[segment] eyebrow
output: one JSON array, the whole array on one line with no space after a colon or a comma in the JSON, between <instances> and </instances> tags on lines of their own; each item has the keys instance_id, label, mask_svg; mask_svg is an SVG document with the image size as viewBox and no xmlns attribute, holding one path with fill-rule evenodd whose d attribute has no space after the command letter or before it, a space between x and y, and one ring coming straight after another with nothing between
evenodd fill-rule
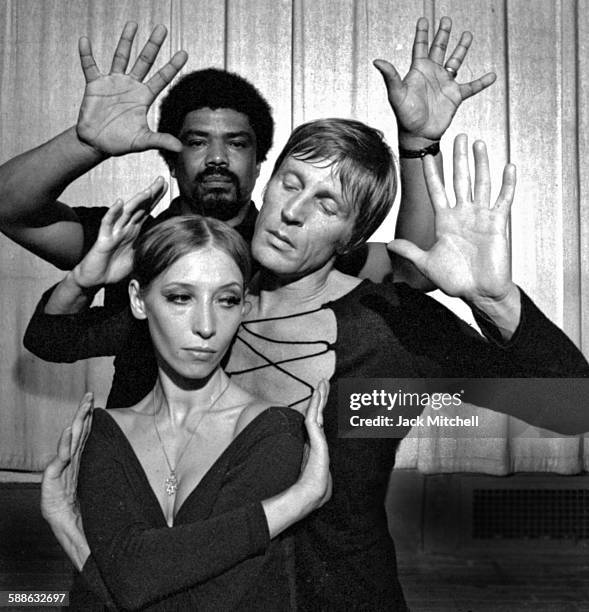
<instances>
[{"instance_id":1,"label":"eyebrow","mask_svg":"<svg viewBox=\"0 0 589 612\"><path fill-rule=\"evenodd\" d=\"M343 194L338 195L333 191L326 187L323 187L316 195L320 198L325 198L333 200L337 207L348 216L352 213L352 208L344 201ZM285 167L279 172L284 176L289 174L295 177L299 182L304 183L303 178L296 169Z\"/></svg>"},{"instance_id":2,"label":"eyebrow","mask_svg":"<svg viewBox=\"0 0 589 612\"><path fill-rule=\"evenodd\" d=\"M164 285L161 289L168 289L178 287L183 288L190 289L194 288L194 284L189 282L175 281L172 280ZM215 290L223 290L231 288L236 287L241 290L243 288L243 284L237 281L231 281L220 286L215 288Z\"/></svg>"},{"instance_id":3,"label":"eyebrow","mask_svg":"<svg viewBox=\"0 0 589 612\"><path fill-rule=\"evenodd\" d=\"M338 196L338 195L326 188L325 187L322 191L318 191L317 196L317 197L324 198L332 199L333 200L337 203L343 203L341 197Z\"/></svg>"},{"instance_id":4,"label":"eyebrow","mask_svg":"<svg viewBox=\"0 0 589 612\"><path fill-rule=\"evenodd\" d=\"M203 137L209 136L211 132L204 130L188 129L180 133L181 138L186 138L192 136L196 136ZM240 137L245 138L250 141L253 141L253 137L249 132L245 130L230 132L223 133L223 137L228 138L235 138Z\"/></svg>"}]
</instances>

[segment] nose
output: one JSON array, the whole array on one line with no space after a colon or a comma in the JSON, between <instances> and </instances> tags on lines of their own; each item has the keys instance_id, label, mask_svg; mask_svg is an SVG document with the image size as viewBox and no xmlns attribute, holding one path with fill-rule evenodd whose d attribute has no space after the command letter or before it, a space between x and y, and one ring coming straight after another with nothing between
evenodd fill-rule
<instances>
[{"instance_id":1,"label":"nose","mask_svg":"<svg viewBox=\"0 0 589 612\"><path fill-rule=\"evenodd\" d=\"M207 150L205 162L207 166L228 166L228 160L226 148L224 143L219 141L212 141L207 148Z\"/></svg>"},{"instance_id":2,"label":"nose","mask_svg":"<svg viewBox=\"0 0 589 612\"><path fill-rule=\"evenodd\" d=\"M283 206L281 212L282 220L289 225L296 225L301 226L304 222L306 200L303 194L298 194L288 199Z\"/></svg>"},{"instance_id":3,"label":"nose","mask_svg":"<svg viewBox=\"0 0 589 612\"><path fill-rule=\"evenodd\" d=\"M194 335L197 335L204 339L208 339L215 335L216 331L216 322L214 313L211 305L207 304L201 304L194 307L191 319L191 330Z\"/></svg>"}]
</instances>

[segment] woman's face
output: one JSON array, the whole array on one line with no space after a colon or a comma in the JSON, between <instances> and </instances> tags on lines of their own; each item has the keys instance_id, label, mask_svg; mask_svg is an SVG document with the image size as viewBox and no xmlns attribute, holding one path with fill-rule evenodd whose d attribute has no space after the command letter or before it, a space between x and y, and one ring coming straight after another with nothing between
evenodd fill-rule
<instances>
[{"instance_id":1,"label":"woman's face","mask_svg":"<svg viewBox=\"0 0 589 612\"><path fill-rule=\"evenodd\" d=\"M339 246L346 244L353 229L355 213L344 200L340 181L332 166L325 162L305 162L292 157L287 157L277 172L270 180L264 193L263 204L258 217L252 244L252 252L255 259L277 275L299 277L309 274L331 262Z\"/></svg>"},{"instance_id":2,"label":"woman's face","mask_svg":"<svg viewBox=\"0 0 589 612\"><path fill-rule=\"evenodd\" d=\"M229 346L241 321L244 305L244 279L235 261L226 252L211 246L190 253L182 257L152 281L147 290L139 293L136 281L132 281L130 289L133 312L139 318L147 318L151 336L156 353L173 372L185 379L203 379L216 369Z\"/></svg>"}]
</instances>

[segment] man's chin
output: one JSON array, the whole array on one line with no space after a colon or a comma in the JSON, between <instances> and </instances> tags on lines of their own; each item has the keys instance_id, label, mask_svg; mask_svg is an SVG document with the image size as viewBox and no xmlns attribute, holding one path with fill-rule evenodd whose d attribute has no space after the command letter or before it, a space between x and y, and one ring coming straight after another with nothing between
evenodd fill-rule
<instances>
[{"instance_id":1,"label":"man's chin","mask_svg":"<svg viewBox=\"0 0 589 612\"><path fill-rule=\"evenodd\" d=\"M222 221L229 221L238 216L244 204L236 201L237 200L220 197L206 197L201 202L200 208L203 215L213 217Z\"/></svg>"}]
</instances>

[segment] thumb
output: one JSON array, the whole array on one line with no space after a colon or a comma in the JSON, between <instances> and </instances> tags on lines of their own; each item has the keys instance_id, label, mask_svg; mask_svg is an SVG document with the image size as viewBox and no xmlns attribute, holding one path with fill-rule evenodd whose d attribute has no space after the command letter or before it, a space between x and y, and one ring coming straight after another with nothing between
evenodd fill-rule
<instances>
[{"instance_id":1,"label":"thumb","mask_svg":"<svg viewBox=\"0 0 589 612\"><path fill-rule=\"evenodd\" d=\"M44 480L58 478L70 461L70 455L69 451L71 442L72 432L71 425L63 431L58 442L57 453L49 463L45 467L43 478Z\"/></svg>"},{"instance_id":2,"label":"thumb","mask_svg":"<svg viewBox=\"0 0 589 612\"><path fill-rule=\"evenodd\" d=\"M423 271L425 264L425 258L427 257L427 253L410 241L403 239L395 239L387 244L387 249L392 252L410 261L421 271Z\"/></svg>"},{"instance_id":3,"label":"thumb","mask_svg":"<svg viewBox=\"0 0 589 612\"><path fill-rule=\"evenodd\" d=\"M67 464L70 460L70 447L72 439L72 427L68 426L62 433L59 440L58 445L57 452L57 456L62 464Z\"/></svg>"},{"instance_id":4,"label":"thumb","mask_svg":"<svg viewBox=\"0 0 589 612\"><path fill-rule=\"evenodd\" d=\"M153 132L149 131L142 140L141 145L141 150L157 149L161 150L163 149L172 152L177 153L182 150L182 144L179 139L169 134L157 132Z\"/></svg>"},{"instance_id":5,"label":"thumb","mask_svg":"<svg viewBox=\"0 0 589 612\"><path fill-rule=\"evenodd\" d=\"M390 101L392 102L397 102L405 86L397 70L392 64L385 60L378 59L373 61L373 64L381 74L385 83Z\"/></svg>"}]
</instances>

